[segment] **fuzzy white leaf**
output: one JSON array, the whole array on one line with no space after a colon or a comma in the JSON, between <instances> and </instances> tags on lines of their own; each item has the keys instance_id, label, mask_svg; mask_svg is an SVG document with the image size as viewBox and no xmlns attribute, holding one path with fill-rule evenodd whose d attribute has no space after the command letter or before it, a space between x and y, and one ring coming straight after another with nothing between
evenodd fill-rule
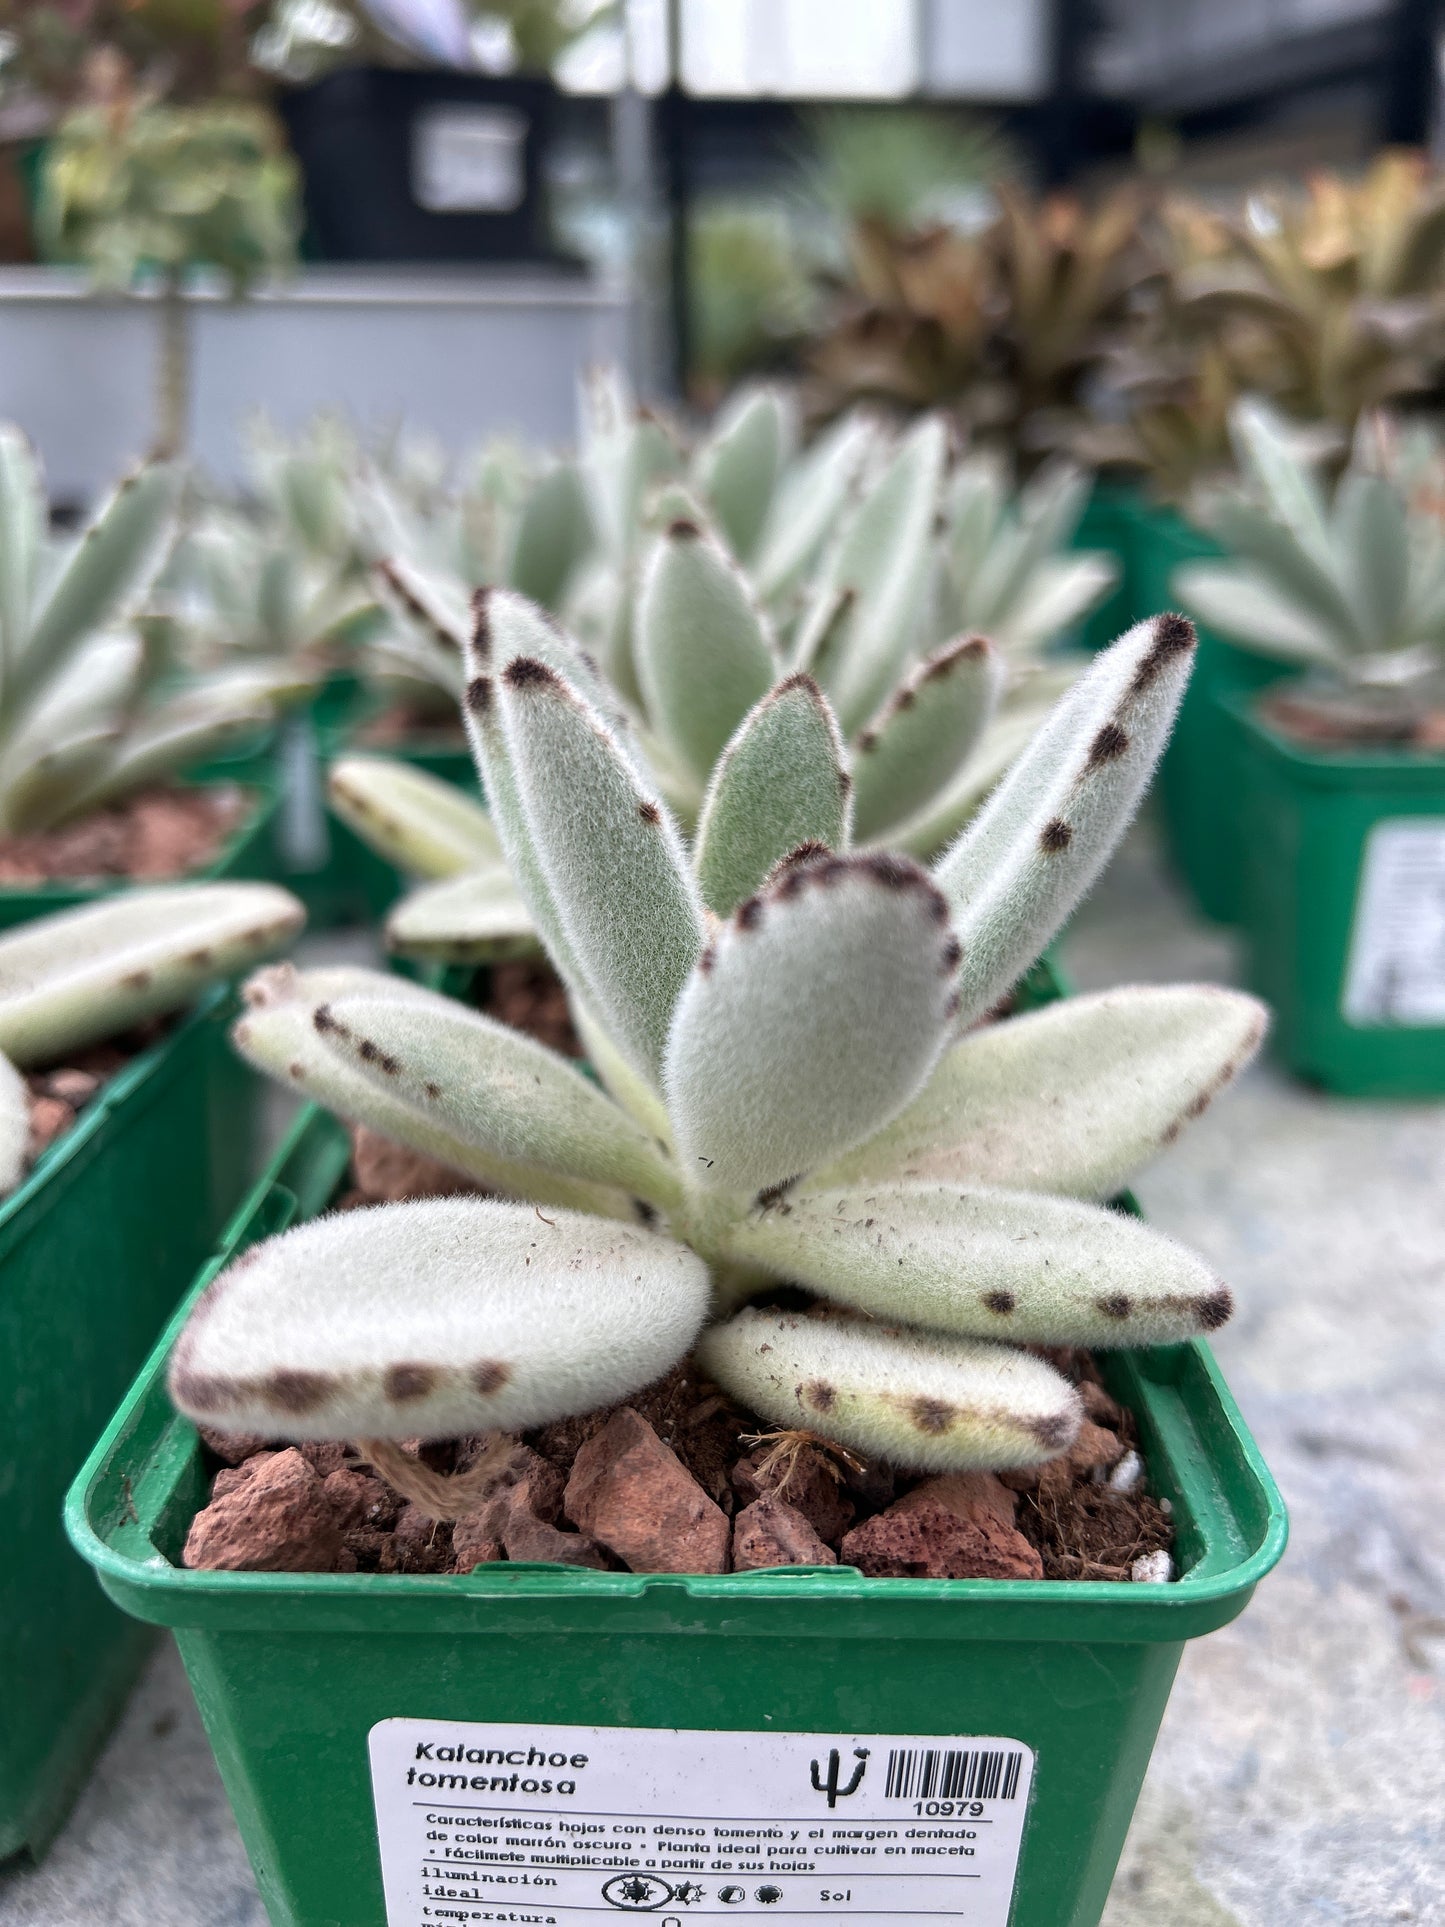
<instances>
[{"instance_id":1,"label":"fuzzy white leaf","mask_svg":"<svg viewBox=\"0 0 1445 1927\"><path fill-rule=\"evenodd\" d=\"M1335 664L1340 660L1337 633L1329 626L1306 613L1255 569L1222 563L1199 563L1183 566L1175 572L1171 583L1182 604L1204 625L1242 647L1280 660L1305 664Z\"/></svg>"},{"instance_id":2,"label":"fuzzy white leaf","mask_svg":"<svg viewBox=\"0 0 1445 1927\"><path fill-rule=\"evenodd\" d=\"M580 976L578 987L640 1071L658 1076L673 1006L702 946L702 910L679 833L662 803L650 794L599 715L569 682L537 655L515 655L502 663L494 680L493 705L500 715L529 843ZM525 896L527 878L511 865Z\"/></svg>"},{"instance_id":3,"label":"fuzzy white leaf","mask_svg":"<svg viewBox=\"0 0 1445 1927\"><path fill-rule=\"evenodd\" d=\"M0 423L0 674L19 659L25 644L48 516L39 465L29 440L17 426Z\"/></svg>"},{"instance_id":4,"label":"fuzzy white leaf","mask_svg":"<svg viewBox=\"0 0 1445 1927\"><path fill-rule=\"evenodd\" d=\"M397 954L453 963L480 963L534 955L541 948L531 918L504 864L500 863L417 887L402 898L389 913L385 927L386 948Z\"/></svg>"},{"instance_id":5,"label":"fuzzy white leaf","mask_svg":"<svg viewBox=\"0 0 1445 1927\"><path fill-rule=\"evenodd\" d=\"M683 1172L700 1187L752 1193L770 1187L843 1154L899 1113L920 1088L937 1060L949 1026L958 953L942 901L922 870L906 858L883 856L820 859L788 869L724 925L693 973L678 1005L668 1046L664 1085Z\"/></svg>"},{"instance_id":6,"label":"fuzzy white leaf","mask_svg":"<svg viewBox=\"0 0 1445 1927\"><path fill-rule=\"evenodd\" d=\"M101 508L65 562L33 624L23 659L16 666L19 680L27 687L53 672L60 659L88 635L126 616L158 572L174 540L182 471L171 463L153 463L129 476Z\"/></svg>"},{"instance_id":7,"label":"fuzzy white leaf","mask_svg":"<svg viewBox=\"0 0 1445 1927\"><path fill-rule=\"evenodd\" d=\"M434 1159L486 1186L542 1205L580 1209L607 1218L634 1222L638 1215L633 1193L506 1156L494 1144L471 1141L444 1127L430 1109L411 1104L389 1081L368 1076L357 1056L330 1027L332 1006L362 997L375 1008L386 1002L418 1011L424 1021L449 1000L416 985L399 997L386 973L356 971L339 980L333 972L263 971L247 985L248 1008L231 1033L238 1052L260 1069L351 1122L362 1123L394 1141Z\"/></svg>"},{"instance_id":8,"label":"fuzzy white leaf","mask_svg":"<svg viewBox=\"0 0 1445 1927\"><path fill-rule=\"evenodd\" d=\"M1214 1099L1252 1057L1264 1033L1268 1013L1255 999L1214 985L1137 986L1067 1000L1044 1009L979 1028L950 1049L916 1101L887 1128L820 1177L829 1188L895 1178L934 1179L1103 1200L1113 1196Z\"/></svg>"},{"instance_id":9,"label":"fuzzy white leaf","mask_svg":"<svg viewBox=\"0 0 1445 1927\"><path fill-rule=\"evenodd\" d=\"M732 553L744 561L751 556L765 526L790 436L789 414L779 391L766 387L749 387L741 389L719 415L715 426L696 454L694 469L698 484L711 506Z\"/></svg>"},{"instance_id":10,"label":"fuzzy white leaf","mask_svg":"<svg viewBox=\"0 0 1445 1927\"><path fill-rule=\"evenodd\" d=\"M705 1371L742 1403L779 1427L814 1431L862 1454L911 1471L1005 1470L1042 1462L1068 1449L1082 1422L1082 1409L1075 1389L1044 1361L1008 1346L749 1308L704 1333L695 1355Z\"/></svg>"},{"instance_id":11,"label":"fuzzy white leaf","mask_svg":"<svg viewBox=\"0 0 1445 1927\"><path fill-rule=\"evenodd\" d=\"M702 790L721 751L744 716L772 685L776 669L776 658L743 574L726 554L692 523L681 519L672 524L653 550L639 602L635 641L636 672L650 719Z\"/></svg>"},{"instance_id":12,"label":"fuzzy white leaf","mask_svg":"<svg viewBox=\"0 0 1445 1927\"><path fill-rule=\"evenodd\" d=\"M834 853L846 850L850 834L850 783L843 744L830 708L812 679L797 673L781 681L744 720L718 760L699 818L695 863L704 901L719 917L728 915L759 888L777 862L805 843L819 843Z\"/></svg>"},{"instance_id":13,"label":"fuzzy white leaf","mask_svg":"<svg viewBox=\"0 0 1445 1927\"><path fill-rule=\"evenodd\" d=\"M525 1174L533 1169L636 1193L655 1205L670 1208L679 1195L675 1169L659 1155L649 1136L567 1060L519 1032L443 996L402 1000L353 992L319 1006L312 1020L326 1048L349 1061L363 1078L414 1109L440 1133L524 1173L521 1189L530 1190Z\"/></svg>"},{"instance_id":14,"label":"fuzzy white leaf","mask_svg":"<svg viewBox=\"0 0 1445 1927\"><path fill-rule=\"evenodd\" d=\"M283 949L304 923L304 909L290 893L265 883L179 884L129 891L31 922L0 937L0 1049L22 1068L53 1061L64 1053L125 1030L142 1019L182 1007L204 987Z\"/></svg>"},{"instance_id":15,"label":"fuzzy white leaf","mask_svg":"<svg viewBox=\"0 0 1445 1927\"><path fill-rule=\"evenodd\" d=\"M911 817L889 828L887 844L928 862L946 848L973 817L1040 728L1048 712L1048 705L1017 707L1011 705L995 715L971 757L956 777Z\"/></svg>"},{"instance_id":16,"label":"fuzzy white leaf","mask_svg":"<svg viewBox=\"0 0 1445 1927\"><path fill-rule=\"evenodd\" d=\"M593 530L586 492L575 466L560 462L543 475L531 490L519 513L505 570L507 585L550 610L559 608L575 572L592 545Z\"/></svg>"},{"instance_id":17,"label":"fuzzy white leaf","mask_svg":"<svg viewBox=\"0 0 1445 1927\"><path fill-rule=\"evenodd\" d=\"M1411 568L1409 527L1405 502L1396 487L1378 476L1346 472L1337 492L1335 518L1341 544L1340 565L1364 654L1384 653L1400 645Z\"/></svg>"},{"instance_id":18,"label":"fuzzy white leaf","mask_svg":"<svg viewBox=\"0 0 1445 1927\"><path fill-rule=\"evenodd\" d=\"M333 810L368 846L409 875L427 879L450 879L478 867L504 868L500 839L485 808L455 785L398 760L382 756L343 756L330 766L327 782L328 800Z\"/></svg>"},{"instance_id":19,"label":"fuzzy white leaf","mask_svg":"<svg viewBox=\"0 0 1445 1927\"><path fill-rule=\"evenodd\" d=\"M472 625L470 598L462 582L434 567L428 568L414 559L392 556L375 565L371 577L383 605L404 631L413 631L425 646L439 651L443 658L459 654Z\"/></svg>"},{"instance_id":20,"label":"fuzzy white leaf","mask_svg":"<svg viewBox=\"0 0 1445 1927\"><path fill-rule=\"evenodd\" d=\"M1232 1295L1194 1254L1131 1216L1073 1199L910 1180L883 1180L853 1187L793 1194L735 1226L728 1239L729 1254L814 1289L833 1303L926 1329L1016 1342L1107 1347L1168 1343L1216 1329L1230 1316Z\"/></svg>"},{"instance_id":21,"label":"fuzzy white leaf","mask_svg":"<svg viewBox=\"0 0 1445 1927\"><path fill-rule=\"evenodd\" d=\"M1032 650L1063 635L1102 599L1118 578L1118 564L1111 555L1082 553L1045 559L1036 568L1012 604L1000 641L1014 650Z\"/></svg>"},{"instance_id":22,"label":"fuzzy white leaf","mask_svg":"<svg viewBox=\"0 0 1445 1927\"><path fill-rule=\"evenodd\" d=\"M939 417L926 416L904 437L891 463L864 499L842 540L829 577L833 587L855 590L856 598L832 661L819 656L819 672L846 731L860 726L881 703L912 647L927 589L929 556L947 449L947 430Z\"/></svg>"},{"instance_id":23,"label":"fuzzy white leaf","mask_svg":"<svg viewBox=\"0 0 1445 1927\"><path fill-rule=\"evenodd\" d=\"M783 476L752 570L761 596L771 603L794 588L828 539L879 435L876 425L859 411L852 411L829 430Z\"/></svg>"},{"instance_id":24,"label":"fuzzy white leaf","mask_svg":"<svg viewBox=\"0 0 1445 1927\"><path fill-rule=\"evenodd\" d=\"M290 1439L445 1438L494 1429L519 1430L604 1407L658 1379L684 1356L706 1313L707 1270L688 1250L659 1236L562 1212L549 1224L530 1209L486 1199L423 1200L314 1220L243 1252L200 1298L172 1354L167 1383L176 1406L199 1424Z\"/></svg>"},{"instance_id":25,"label":"fuzzy white leaf","mask_svg":"<svg viewBox=\"0 0 1445 1927\"><path fill-rule=\"evenodd\" d=\"M29 1146L30 1116L29 1092L25 1080L8 1058L0 1054L0 1198L14 1190L25 1174Z\"/></svg>"},{"instance_id":26,"label":"fuzzy white leaf","mask_svg":"<svg viewBox=\"0 0 1445 1927\"><path fill-rule=\"evenodd\" d=\"M956 641L928 657L903 682L882 711L857 738L854 765L854 831L860 841L873 840L926 805L964 765L992 717L1004 682L1005 668L999 654L980 636Z\"/></svg>"},{"instance_id":27,"label":"fuzzy white leaf","mask_svg":"<svg viewBox=\"0 0 1445 1927\"><path fill-rule=\"evenodd\" d=\"M1043 727L969 827L935 867L935 879L948 899L964 952L960 1021L965 1025L994 1004L1038 956L1095 880L1128 825L1163 749L1192 664L1195 642L1193 627L1180 616L1164 616L1139 624L1099 658L1054 708Z\"/></svg>"}]
</instances>

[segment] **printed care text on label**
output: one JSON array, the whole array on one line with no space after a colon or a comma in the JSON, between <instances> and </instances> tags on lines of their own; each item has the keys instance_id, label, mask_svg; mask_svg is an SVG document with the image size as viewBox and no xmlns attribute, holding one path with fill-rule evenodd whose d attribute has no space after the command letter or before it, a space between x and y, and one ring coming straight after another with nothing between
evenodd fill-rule
<instances>
[{"instance_id":1,"label":"printed care text on label","mask_svg":"<svg viewBox=\"0 0 1445 1927\"><path fill-rule=\"evenodd\" d=\"M667 1927L704 1919L756 1920L768 1916L838 1917L860 1927L917 1919L960 1922L965 1927L1006 1927L1034 1764L1030 1749L1007 1738L800 1734L461 1723L393 1719L371 1729L370 1751L389 1927L434 1927L435 1923L533 1923L537 1927L599 1927L641 1914Z\"/></svg>"},{"instance_id":2,"label":"printed care text on label","mask_svg":"<svg viewBox=\"0 0 1445 1927\"><path fill-rule=\"evenodd\" d=\"M1445 817L1388 819L1375 825L1365 845L1344 994L1344 1016L1355 1026L1431 1027L1445 1024Z\"/></svg>"}]
</instances>

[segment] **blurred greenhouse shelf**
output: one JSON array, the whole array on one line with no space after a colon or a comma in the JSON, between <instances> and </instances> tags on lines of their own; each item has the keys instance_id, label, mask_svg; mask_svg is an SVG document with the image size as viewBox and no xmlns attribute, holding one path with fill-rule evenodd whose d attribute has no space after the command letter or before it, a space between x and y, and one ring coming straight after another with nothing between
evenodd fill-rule
<instances>
[{"instance_id":1,"label":"blurred greenhouse shelf","mask_svg":"<svg viewBox=\"0 0 1445 1927\"><path fill-rule=\"evenodd\" d=\"M556 442L572 434L577 373L588 364L622 357L628 331L627 296L616 283L537 269L395 270L317 266L240 304L208 291L191 295L195 368L193 450L211 473L226 483L241 481L247 420L261 410L281 428L300 426L322 408L342 409L359 422L382 430L406 419L428 422L454 450L500 430ZM84 274L56 268L0 268L0 419L14 420L43 451L54 497L60 502L88 501L151 440L156 338L156 305L144 298L104 299L89 293Z\"/></svg>"}]
</instances>

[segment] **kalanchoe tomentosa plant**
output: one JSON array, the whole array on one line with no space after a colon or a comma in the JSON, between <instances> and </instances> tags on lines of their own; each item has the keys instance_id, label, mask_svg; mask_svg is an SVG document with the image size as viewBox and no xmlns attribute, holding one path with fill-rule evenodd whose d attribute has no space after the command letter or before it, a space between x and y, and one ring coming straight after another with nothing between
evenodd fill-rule
<instances>
[{"instance_id":1,"label":"kalanchoe tomentosa plant","mask_svg":"<svg viewBox=\"0 0 1445 1927\"><path fill-rule=\"evenodd\" d=\"M856 843L932 857L957 833L1041 721L1049 700L1078 673L1078 659L1046 663L1042 651L1109 586L1114 564L1100 555L1062 554L1084 504L1085 480L1064 466L1043 473L1015 500L996 460L981 454L950 464L946 424L930 416L896 439L863 416L849 417L800 457L791 459L792 422L783 396L767 387L742 392L692 453L686 485L665 475L675 452L659 426L609 383L589 396L581 467L600 544L561 606L606 683L605 712L627 715L648 764L683 826L695 827L718 759L746 713L783 674L805 671L824 688L846 740L856 786L852 831ZM522 942L529 927L497 861L484 857L475 875L418 893L393 912L388 939L406 953L471 959L491 939ZM393 564L393 587L410 587L412 624L459 676L469 617L461 591ZM429 808L414 784L374 762L363 772L371 813L426 837ZM368 810L351 811L358 773L349 765L333 774L333 803L369 837ZM402 867L418 877L444 874L401 851Z\"/></svg>"},{"instance_id":2,"label":"kalanchoe tomentosa plant","mask_svg":"<svg viewBox=\"0 0 1445 1927\"><path fill-rule=\"evenodd\" d=\"M1365 418L1357 435L1353 459L1330 492L1319 482L1316 465L1298 451L1287 427L1259 402L1240 402L1231 413L1231 431L1245 484L1206 503L1201 513L1232 554L1228 561L1194 563L1178 571L1174 584L1187 607L1237 645L1310 672L1308 680L1289 692L1286 709L1310 733L1407 742L1445 709L1445 469L1438 442L1423 429L1402 433L1380 418Z\"/></svg>"},{"instance_id":3,"label":"kalanchoe tomentosa plant","mask_svg":"<svg viewBox=\"0 0 1445 1927\"><path fill-rule=\"evenodd\" d=\"M447 1198L322 1219L247 1251L202 1297L173 1355L169 1384L180 1409L213 1427L272 1436L390 1441L522 1428L601 1406L649 1383L686 1355L764 1418L918 1470L1035 1463L1066 1449L1081 1419L1074 1388L1025 1344L1154 1344L1214 1328L1229 1314L1230 1294L1197 1257L1099 1202L1205 1107L1258 1043L1263 1013L1252 1000L1217 988L1134 989L986 1023L1097 875L1146 786L1189 671L1194 632L1174 615L1138 625L1078 681L974 823L929 872L905 854L851 848L852 783L834 713L806 673L784 675L748 712L717 762L690 846L647 773L598 678L568 638L517 596L487 597L468 651L467 717L499 836L605 1089L535 1042L417 985L358 970L262 973L235 1036L245 1055L293 1086L519 1201ZM821 1316L748 1305L784 1281L816 1293Z\"/></svg>"},{"instance_id":4,"label":"kalanchoe tomentosa plant","mask_svg":"<svg viewBox=\"0 0 1445 1927\"><path fill-rule=\"evenodd\" d=\"M200 761L230 738L269 720L280 681L262 668L169 681L164 655L133 621L174 540L181 473L171 464L149 463L123 482L78 540L52 540L39 470L29 444L17 429L0 424L0 832L41 831L70 822L154 779Z\"/></svg>"},{"instance_id":5,"label":"kalanchoe tomentosa plant","mask_svg":"<svg viewBox=\"0 0 1445 1927\"><path fill-rule=\"evenodd\" d=\"M79 908L36 919L0 937L0 1194L12 1190L24 1174L29 1130L28 1096L21 1071L64 1062L65 1054L117 1035L145 1019L166 1014L189 1003L205 988L284 950L305 920L301 904L287 892L266 883L180 884L121 892Z\"/></svg>"}]
</instances>

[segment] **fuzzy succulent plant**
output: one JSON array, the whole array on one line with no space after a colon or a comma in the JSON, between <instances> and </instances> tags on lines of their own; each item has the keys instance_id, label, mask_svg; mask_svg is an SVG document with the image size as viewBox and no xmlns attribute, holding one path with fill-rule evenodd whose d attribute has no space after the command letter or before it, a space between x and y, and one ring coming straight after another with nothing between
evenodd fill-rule
<instances>
[{"instance_id":1,"label":"fuzzy succulent plant","mask_svg":"<svg viewBox=\"0 0 1445 1927\"><path fill-rule=\"evenodd\" d=\"M1445 710L1445 464L1437 440L1421 429L1404 435L1380 418L1364 419L1351 463L1331 488L1320 481L1317 462L1300 450L1297 436L1261 402L1240 402L1231 413L1231 429L1243 483L1202 503L1201 514L1230 552L1228 561L1191 563L1176 574L1175 587L1189 609L1235 644L1311 672L1304 696L1323 722L1332 711L1343 733L1410 735L1422 717Z\"/></svg>"},{"instance_id":2,"label":"fuzzy succulent plant","mask_svg":"<svg viewBox=\"0 0 1445 1927\"><path fill-rule=\"evenodd\" d=\"M72 821L150 781L196 764L229 740L268 721L292 674L255 665L178 678L162 643L135 620L174 540L182 474L174 464L152 463L135 471L103 505L78 539L56 540L49 535L47 505L36 458L22 433L0 425L0 832L41 831Z\"/></svg>"},{"instance_id":3,"label":"fuzzy succulent plant","mask_svg":"<svg viewBox=\"0 0 1445 1927\"><path fill-rule=\"evenodd\" d=\"M718 760L750 708L787 674L809 674L827 694L854 780L853 833L857 843L934 856L972 814L1041 721L1050 700L1078 672L1078 660L1049 657L1048 647L1106 591L1115 573L1111 557L1064 553L1082 509L1087 483L1066 464L1043 471L1015 498L998 461L981 454L950 463L949 431L930 415L897 437L862 415L847 417L801 456L794 456L791 409L774 388L742 390L689 455L686 477L670 472L681 456L669 433L613 383L589 392L580 469L599 543L562 602L563 613L597 667L603 712L622 722L684 827L701 830ZM489 862L471 887L464 881L395 912L389 935L407 953L475 959L481 933L495 930L502 877ZM462 584L396 562L386 567L395 594L406 593L418 647L428 647L460 683L470 615ZM391 818L406 814L415 791L398 772ZM372 791L390 779L373 766Z\"/></svg>"},{"instance_id":4,"label":"fuzzy succulent plant","mask_svg":"<svg viewBox=\"0 0 1445 1927\"><path fill-rule=\"evenodd\" d=\"M1081 1419L1074 1388L1028 1344L1157 1344L1213 1329L1229 1314L1230 1295L1200 1259L1103 1201L1206 1106L1258 1044L1264 1016L1252 999L1213 987L1125 989L1008 1017L1001 1005L1098 874L1145 789L1190 669L1194 632L1175 615L1144 622L1093 663L966 831L929 871L905 853L854 847L848 762L827 696L805 672L785 673L749 708L718 760L690 843L608 707L610 691L558 625L514 594L485 597L467 651L466 718L509 869L566 988L600 1085L536 1042L420 985L359 969L262 972L234 1036L244 1055L294 1088L466 1174L502 1196L392 1205L321 1220L244 1253L199 1300L171 1361L171 1395L198 1422L267 1436L395 1440L525 1428L627 1396L694 1351L701 1368L763 1418L914 1469L1016 1466L1066 1449ZM811 1314L768 1305L782 1282L816 1295Z\"/></svg>"},{"instance_id":5,"label":"fuzzy succulent plant","mask_svg":"<svg viewBox=\"0 0 1445 1927\"><path fill-rule=\"evenodd\" d=\"M139 1022L182 1008L210 985L236 975L286 948L305 920L302 905L285 890L259 883L174 884L118 893L79 908L32 920L0 937L0 1193L13 1189L25 1170L29 1120L24 1071L65 1061L65 1054L124 1032Z\"/></svg>"}]
</instances>

